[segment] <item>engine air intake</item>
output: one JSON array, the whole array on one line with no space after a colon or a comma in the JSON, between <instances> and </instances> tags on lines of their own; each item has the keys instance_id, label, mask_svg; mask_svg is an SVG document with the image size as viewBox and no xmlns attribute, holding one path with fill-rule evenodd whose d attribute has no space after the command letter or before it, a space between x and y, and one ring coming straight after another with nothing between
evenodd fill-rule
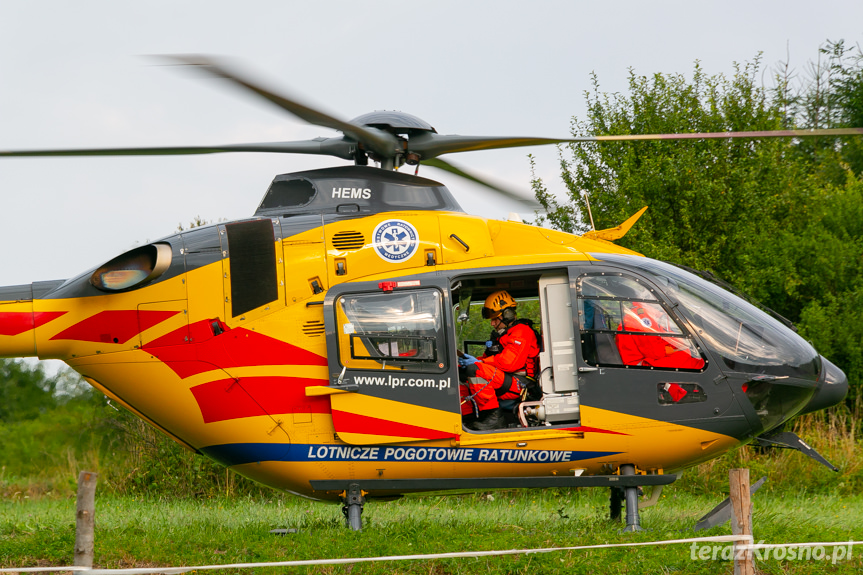
<instances>
[{"instance_id":1,"label":"engine air intake","mask_svg":"<svg viewBox=\"0 0 863 575\"><path fill-rule=\"evenodd\" d=\"M366 243L363 235L361 232L353 231L347 231L334 234L332 242L334 248L340 250L353 250L362 248Z\"/></svg>"},{"instance_id":2,"label":"engine air intake","mask_svg":"<svg viewBox=\"0 0 863 575\"><path fill-rule=\"evenodd\" d=\"M311 337L318 337L324 335L325 329L324 322L322 321L312 320L314 321L308 321L303 325L302 330L305 335Z\"/></svg>"}]
</instances>

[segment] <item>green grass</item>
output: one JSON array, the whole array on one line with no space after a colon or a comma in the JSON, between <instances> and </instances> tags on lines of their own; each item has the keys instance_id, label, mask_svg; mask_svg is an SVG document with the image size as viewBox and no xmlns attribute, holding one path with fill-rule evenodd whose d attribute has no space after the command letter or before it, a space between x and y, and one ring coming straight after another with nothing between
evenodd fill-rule
<instances>
[{"instance_id":1,"label":"green grass","mask_svg":"<svg viewBox=\"0 0 863 575\"><path fill-rule=\"evenodd\" d=\"M344 527L339 506L277 495L267 498L159 499L97 495L95 564L100 567L195 565L348 557L443 553L456 551L555 547L693 537L692 524L721 498L678 493L668 487L658 506L642 511L642 523L649 531L637 534L621 534L621 526L605 519L607 502L604 490L499 492L487 495L413 497L391 502L371 502L366 505L363 532L352 532ZM475 559L456 559L295 568L290 572L313 573L588 573L731 573L730 561L692 561L688 544L651 548L574 551ZM50 497L31 498L21 495L0 503L0 566L70 565L74 540L74 499ZM764 495L754 497L754 529L756 540L765 539L767 543L863 540L863 497ZM863 547L855 549L855 558L835 565L820 561L770 561L758 563L765 573L855 572L863 568ZM274 528L297 528L298 532L281 537L268 534ZM730 527L726 524L701 535L730 534ZM255 573L282 573L285 569L254 569Z\"/></svg>"}]
</instances>

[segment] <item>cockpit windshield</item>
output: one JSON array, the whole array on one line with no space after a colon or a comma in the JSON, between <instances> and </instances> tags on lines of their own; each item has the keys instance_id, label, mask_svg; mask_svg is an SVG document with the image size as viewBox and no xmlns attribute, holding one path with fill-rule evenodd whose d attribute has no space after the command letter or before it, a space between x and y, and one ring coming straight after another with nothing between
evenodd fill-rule
<instances>
[{"instance_id":1,"label":"cockpit windshield","mask_svg":"<svg viewBox=\"0 0 863 575\"><path fill-rule=\"evenodd\" d=\"M769 315L742 299L697 276L670 265L649 258L603 254L596 254L596 258L609 262L624 264L649 273L660 288L680 305L676 308L692 325L707 347L723 360L726 368L732 371L794 377L813 380L817 380L821 368L819 355L805 340Z\"/></svg>"}]
</instances>

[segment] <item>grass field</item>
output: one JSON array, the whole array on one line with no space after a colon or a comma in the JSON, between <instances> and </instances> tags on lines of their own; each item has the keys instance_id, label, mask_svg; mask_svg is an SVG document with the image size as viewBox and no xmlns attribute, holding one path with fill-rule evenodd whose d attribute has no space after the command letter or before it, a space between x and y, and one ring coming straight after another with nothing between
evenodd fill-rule
<instances>
[{"instance_id":1,"label":"grass field","mask_svg":"<svg viewBox=\"0 0 863 575\"><path fill-rule=\"evenodd\" d=\"M694 496L667 489L658 506L642 511L643 534L622 534L620 525L607 521L605 490L497 492L491 494L413 497L391 502L371 502L366 505L363 532L353 532L344 528L339 506L273 494L271 498L156 499L97 495L95 564L101 568L219 564L329 558L440 553L452 551L539 548L683 538L697 536L691 530L698 517L718 502L719 497ZM560 552L475 559L457 559L292 568L290 572L313 573L591 573L730 573L733 565L727 560L693 560L690 544L664 547ZM0 506L0 566L71 565L74 539L75 499L51 497L27 498L23 494L5 499ZM772 543L863 540L863 497L765 495L754 496L754 538ZM758 566L764 573L851 573L863 570L863 546L854 549L852 559L830 563L831 549L826 550L828 560L758 561ZM730 535L728 524L697 535ZM294 528L298 530L285 536L270 535L269 529ZM245 570L260 573L286 572L284 568Z\"/></svg>"}]
</instances>

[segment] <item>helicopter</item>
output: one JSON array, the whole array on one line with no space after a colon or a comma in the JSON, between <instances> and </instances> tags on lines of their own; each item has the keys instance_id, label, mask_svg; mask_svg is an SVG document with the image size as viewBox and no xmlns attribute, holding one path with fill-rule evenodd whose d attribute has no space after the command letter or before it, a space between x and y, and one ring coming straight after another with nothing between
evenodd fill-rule
<instances>
[{"instance_id":1,"label":"helicopter","mask_svg":"<svg viewBox=\"0 0 863 575\"><path fill-rule=\"evenodd\" d=\"M546 138L441 135L426 121L403 112L372 112L346 122L259 85L211 58L173 55L169 61L225 80L309 123L341 132L341 136L301 141L211 146L0 151L0 157L195 154L257 152L327 155L354 162L350 165L276 175L251 218L192 228L130 250L71 279L0 287L0 356L63 360L91 385L180 444L266 486L314 499L341 501L348 526L360 530L365 501L427 491L566 486L610 487L611 516L619 521L624 502L626 531L640 530L638 489L653 486L652 499L683 470L751 442L795 448L836 469L782 425L795 416L841 403L849 390L846 375L782 322L698 274L644 256L612 243L626 234L644 210L617 227L575 235L509 220L499 221L466 214L445 184L397 169L429 165L513 195L438 157L454 152L579 142L863 135L862 128ZM487 341L465 338L471 311L500 289L536 311L540 350L535 395L518 400L500 428L477 431L463 415L459 355L482 350ZM663 361L632 360L625 348L660 342L670 353ZM631 324L634 308L648 309L653 321Z\"/></svg>"}]
</instances>

